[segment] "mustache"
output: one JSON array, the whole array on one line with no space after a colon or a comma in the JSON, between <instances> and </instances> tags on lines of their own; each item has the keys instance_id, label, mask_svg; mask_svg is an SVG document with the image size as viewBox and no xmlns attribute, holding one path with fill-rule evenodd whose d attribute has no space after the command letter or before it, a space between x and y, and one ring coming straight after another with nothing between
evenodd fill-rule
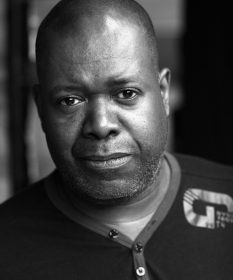
<instances>
[{"instance_id":1,"label":"mustache","mask_svg":"<svg viewBox=\"0 0 233 280\"><path fill-rule=\"evenodd\" d=\"M122 154L129 155L138 151L138 148L135 143L129 143L129 141L110 141L106 142L102 141L82 141L84 142L77 143L73 146L72 151L73 156L78 158L83 157L90 157L94 156L107 157L114 154Z\"/></svg>"}]
</instances>

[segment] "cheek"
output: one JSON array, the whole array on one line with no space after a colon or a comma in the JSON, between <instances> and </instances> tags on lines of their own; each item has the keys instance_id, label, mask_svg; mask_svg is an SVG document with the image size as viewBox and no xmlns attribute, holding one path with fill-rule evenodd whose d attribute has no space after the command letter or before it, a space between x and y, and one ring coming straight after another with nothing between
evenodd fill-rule
<instances>
[{"instance_id":1,"label":"cheek","mask_svg":"<svg viewBox=\"0 0 233 280\"><path fill-rule=\"evenodd\" d=\"M44 125L43 125L48 145L49 149L51 153L65 154L70 153L71 148L76 139L79 130L80 124L78 121L71 117L67 118L62 117L62 118L51 110L48 112L50 113L44 114L45 118Z\"/></svg>"},{"instance_id":2,"label":"cheek","mask_svg":"<svg viewBox=\"0 0 233 280\"><path fill-rule=\"evenodd\" d=\"M144 106L141 107L139 113L135 114L134 121L134 125L135 123L134 129L135 137L140 144L144 149L155 148L162 145L166 142L167 132L167 119L164 107L162 101L159 97L158 100L150 100L150 102L145 102Z\"/></svg>"}]
</instances>

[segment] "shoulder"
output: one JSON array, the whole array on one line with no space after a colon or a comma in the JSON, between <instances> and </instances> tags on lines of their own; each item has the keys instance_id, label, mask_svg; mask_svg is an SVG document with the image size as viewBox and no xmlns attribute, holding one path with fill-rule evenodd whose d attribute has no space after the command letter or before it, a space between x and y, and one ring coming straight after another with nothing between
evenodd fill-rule
<instances>
[{"instance_id":1,"label":"shoulder","mask_svg":"<svg viewBox=\"0 0 233 280\"><path fill-rule=\"evenodd\" d=\"M25 190L21 191L0 205L0 219L1 225L11 224L16 222L22 219L26 219L27 217L35 215L38 213L42 214L51 204L47 196L44 185L45 185L46 178L45 178L27 187Z\"/></svg>"},{"instance_id":2,"label":"shoulder","mask_svg":"<svg viewBox=\"0 0 233 280\"><path fill-rule=\"evenodd\" d=\"M175 154L175 158L176 158L181 168L182 173L185 175L207 178L214 180L232 181L233 183L233 166L230 166L219 163L198 157L181 154Z\"/></svg>"},{"instance_id":3,"label":"shoulder","mask_svg":"<svg viewBox=\"0 0 233 280\"><path fill-rule=\"evenodd\" d=\"M175 158L176 158L179 164L181 172L181 186L180 188L181 192L186 192L187 189L195 190L196 189L198 193L203 192L203 196L209 195L212 196L216 194L218 195L228 195L231 199L233 208L233 167L222 164L212 161L198 157L186 155L179 154L175 154Z\"/></svg>"},{"instance_id":4,"label":"shoulder","mask_svg":"<svg viewBox=\"0 0 233 280\"><path fill-rule=\"evenodd\" d=\"M183 205L183 212L188 222L192 225L198 228L218 229L220 231L214 231L216 242L220 242L218 246L223 243L223 239L228 240L230 233L232 236L233 222L233 167L210 161L202 158L184 155L175 155L181 169L180 198L182 202L180 205ZM212 234L210 238L214 238Z\"/></svg>"}]
</instances>

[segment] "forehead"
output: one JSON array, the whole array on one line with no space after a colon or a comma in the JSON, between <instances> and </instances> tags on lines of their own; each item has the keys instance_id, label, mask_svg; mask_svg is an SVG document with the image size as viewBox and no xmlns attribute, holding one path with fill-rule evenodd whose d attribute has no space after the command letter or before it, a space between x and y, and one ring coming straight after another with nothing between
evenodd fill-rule
<instances>
[{"instance_id":1,"label":"forehead","mask_svg":"<svg viewBox=\"0 0 233 280\"><path fill-rule=\"evenodd\" d=\"M65 34L61 35L55 32L50 33L47 54L45 58L46 74L50 71L65 75L71 75L77 76L91 74L102 77L105 75L120 75L126 73L138 72L142 68L152 69L152 60L151 53L147 44L146 36L138 26L131 24L127 24L123 21L107 15L104 18L101 26L94 22L88 24L83 19L82 26Z\"/></svg>"},{"instance_id":2,"label":"forehead","mask_svg":"<svg viewBox=\"0 0 233 280\"><path fill-rule=\"evenodd\" d=\"M136 48L141 48L144 44L145 46L144 50L146 50L146 36L137 25L127 22L125 19L115 18L109 15L105 15L101 21L94 19L90 22L87 17L83 17L82 21L72 26L72 28L66 30L66 32L62 34L55 32L49 34L50 40L49 45L53 52L59 46L71 54L76 54L74 58L81 60L97 60L98 58L111 57L118 57L127 51L127 55L135 55ZM50 39L52 34L52 40Z\"/></svg>"}]
</instances>

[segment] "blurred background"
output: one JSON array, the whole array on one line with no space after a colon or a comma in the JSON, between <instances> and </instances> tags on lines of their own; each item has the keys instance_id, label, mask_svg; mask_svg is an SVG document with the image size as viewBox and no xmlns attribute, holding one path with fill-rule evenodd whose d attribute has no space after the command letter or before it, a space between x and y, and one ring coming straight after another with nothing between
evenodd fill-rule
<instances>
[{"instance_id":1,"label":"blurred background","mask_svg":"<svg viewBox=\"0 0 233 280\"><path fill-rule=\"evenodd\" d=\"M232 58L233 54L230 7L229 1L210 1L160 0L140 0L141 5L148 11L155 25L159 42L160 60L160 68L167 67L172 70L170 131L168 147L168 151L197 155L226 164L233 164L233 81ZM24 188L27 184L35 181L45 176L54 169L54 165L50 157L32 96L32 86L37 80L35 68L35 56L34 47L37 29L41 21L57 0L0 0L0 203Z\"/></svg>"}]
</instances>

